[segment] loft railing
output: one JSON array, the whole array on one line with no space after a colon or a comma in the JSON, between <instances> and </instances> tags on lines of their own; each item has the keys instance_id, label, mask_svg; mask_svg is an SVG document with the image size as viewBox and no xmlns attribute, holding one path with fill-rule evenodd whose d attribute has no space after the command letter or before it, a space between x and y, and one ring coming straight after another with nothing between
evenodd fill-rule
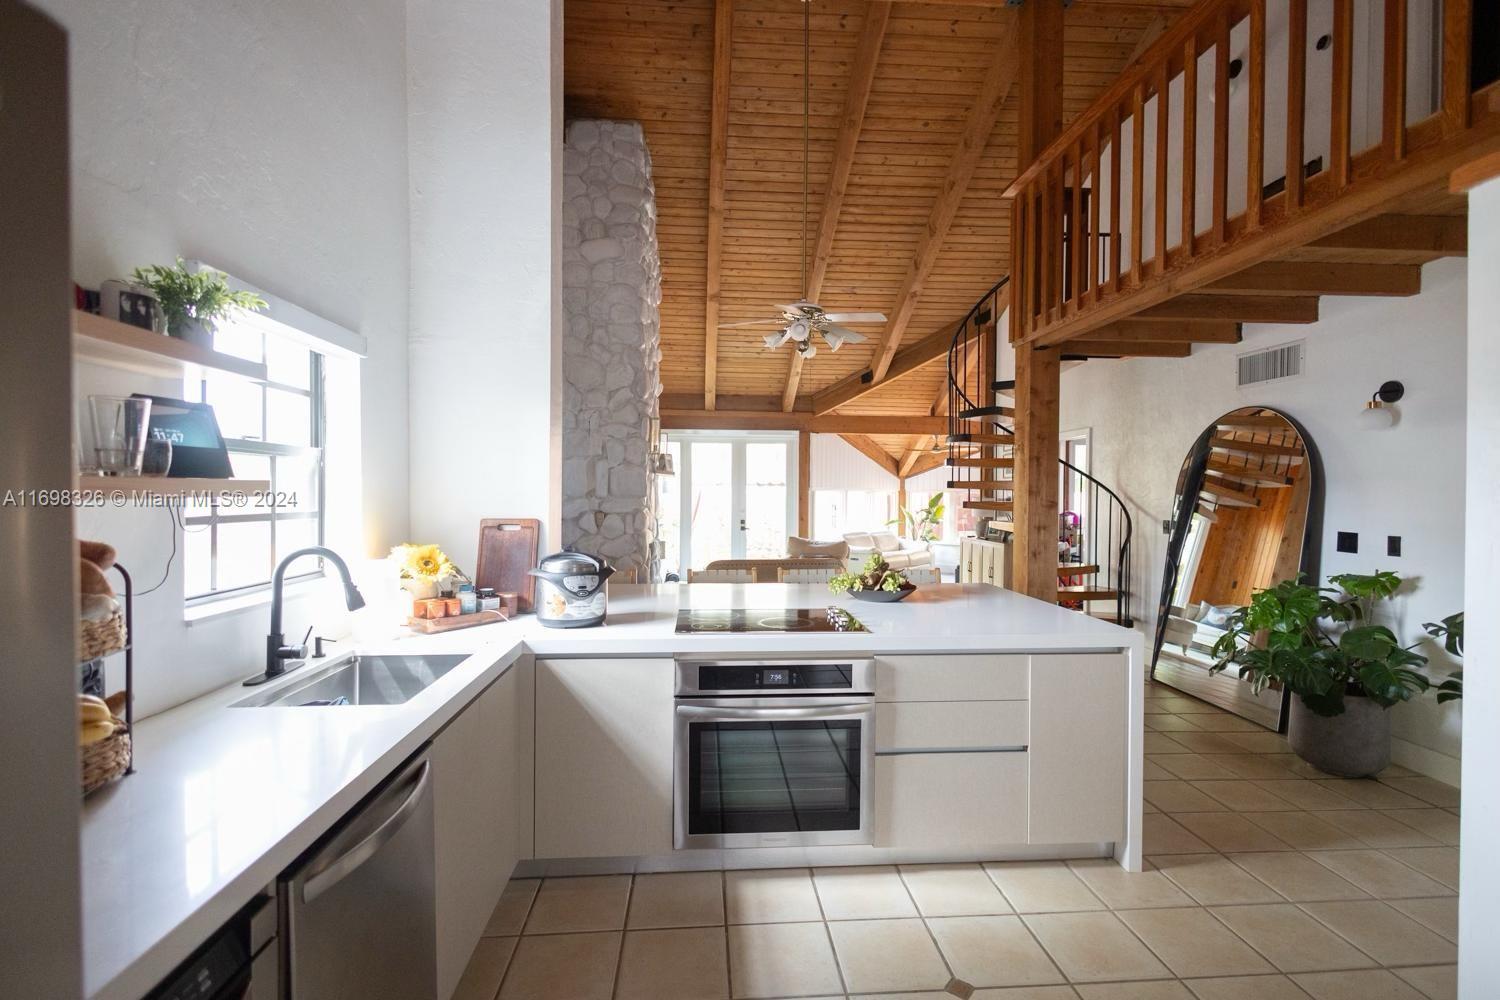
<instances>
[{"instance_id":1,"label":"loft railing","mask_svg":"<svg viewBox=\"0 0 1500 1000\"><path fill-rule=\"evenodd\" d=\"M1472 80L1473 0L1332 0L1331 23L1310 23L1306 0L1205 0L1181 17L1029 166L1005 193L1012 202L1012 339L1044 345L1063 341L1234 273L1282 248L1308 243L1381 210L1390 200L1444 183L1452 168L1499 144L1500 95L1495 84Z\"/></svg>"},{"instance_id":2,"label":"loft railing","mask_svg":"<svg viewBox=\"0 0 1500 1000\"><path fill-rule=\"evenodd\" d=\"M945 410L949 420L949 488L982 498L981 502L1013 511L1014 427L1001 418L1013 414L1012 408L996 404L996 391L1011 385L995 380L996 328L1010 293L1008 275L986 292L958 324L948 355L948 391ZM1118 494L1085 470L1059 458L1061 475L1078 477L1077 489L1060 491L1060 497L1073 496L1077 510L1059 510L1059 534L1068 533L1066 557L1059 555L1060 565L1073 562L1082 570L1060 578L1060 599L1071 599L1064 587L1079 588L1080 604L1090 599L1086 594L1108 594L1115 604L1116 621L1131 626L1131 544L1133 528L1130 512ZM954 466L955 459L985 459L985 465ZM1071 515L1074 522L1065 527L1061 521Z\"/></svg>"}]
</instances>

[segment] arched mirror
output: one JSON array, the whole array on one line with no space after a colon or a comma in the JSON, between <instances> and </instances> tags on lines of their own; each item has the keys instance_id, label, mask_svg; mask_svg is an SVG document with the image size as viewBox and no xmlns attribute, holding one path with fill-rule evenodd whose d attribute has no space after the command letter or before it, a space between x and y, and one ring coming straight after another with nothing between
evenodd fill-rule
<instances>
[{"instance_id":1,"label":"arched mirror","mask_svg":"<svg viewBox=\"0 0 1500 1000\"><path fill-rule=\"evenodd\" d=\"M1317 579L1322 498L1321 471L1315 448L1303 429L1288 416L1268 407L1245 407L1225 414L1201 433L1185 458L1178 476L1156 625L1152 678L1274 730L1283 727L1284 699L1280 688L1270 688L1256 697L1233 669L1210 676L1213 643L1222 635L1229 614L1248 603L1253 593L1300 574Z\"/></svg>"}]
</instances>

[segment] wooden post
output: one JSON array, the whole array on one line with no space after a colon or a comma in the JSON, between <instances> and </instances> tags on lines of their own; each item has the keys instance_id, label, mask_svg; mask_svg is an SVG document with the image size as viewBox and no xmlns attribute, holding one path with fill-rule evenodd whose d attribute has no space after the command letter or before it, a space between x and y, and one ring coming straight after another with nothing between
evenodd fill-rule
<instances>
[{"instance_id":1,"label":"wooden post","mask_svg":"<svg viewBox=\"0 0 1500 1000\"><path fill-rule=\"evenodd\" d=\"M797 478L798 500L797 533L801 538L811 538L810 525L811 507L810 492L810 444L811 434L807 431L798 431L798 469Z\"/></svg>"},{"instance_id":2,"label":"wooden post","mask_svg":"<svg viewBox=\"0 0 1500 1000\"><path fill-rule=\"evenodd\" d=\"M1012 547L1014 590L1052 603L1056 600L1058 492L1059 384L1059 351L1022 344L1016 346L1016 417L1014 510L1015 542ZM1063 0L1030 0L1020 9L1019 32L1019 136L1017 164L1024 170L1062 130ZM1012 274L1016 271L1015 259L1023 250L1013 245Z\"/></svg>"},{"instance_id":3,"label":"wooden post","mask_svg":"<svg viewBox=\"0 0 1500 1000\"><path fill-rule=\"evenodd\" d=\"M900 478L898 482L897 501L897 532L899 537L905 538L907 534L907 525L904 513L908 504L907 483L906 478Z\"/></svg>"}]
</instances>

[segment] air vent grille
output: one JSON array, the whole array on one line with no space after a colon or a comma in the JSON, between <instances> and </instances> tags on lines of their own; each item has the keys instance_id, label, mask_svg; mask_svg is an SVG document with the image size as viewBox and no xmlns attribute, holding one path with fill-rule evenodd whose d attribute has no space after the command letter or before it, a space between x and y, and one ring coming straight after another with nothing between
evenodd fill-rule
<instances>
[{"instance_id":1,"label":"air vent grille","mask_svg":"<svg viewBox=\"0 0 1500 1000\"><path fill-rule=\"evenodd\" d=\"M1241 355L1237 358L1238 370L1237 386L1243 387L1291 378L1302 375L1304 367L1304 341L1295 342Z\"/></svg>"}]
</instances>

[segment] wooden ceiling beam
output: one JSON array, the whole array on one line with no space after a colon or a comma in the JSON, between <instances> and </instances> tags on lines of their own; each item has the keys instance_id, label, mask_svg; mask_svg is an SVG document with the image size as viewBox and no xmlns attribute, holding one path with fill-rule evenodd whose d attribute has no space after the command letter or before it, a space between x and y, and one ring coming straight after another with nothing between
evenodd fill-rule
<instances>
[{"instance_id":1,"label":"wooden ceiling beam","mask_svg":"<svg viewBox=\"0 0 1500 1000\"><path fill-rule=\"evenodd\" d=\"M1241 339L1241 325L1232 321L1210 320L1146 320L1126 319L1089 332L1086 338L1091 341L1149 342L1166 343L1238 343Z\"/></svg>"},{"instance_id":2,"label":"wooden ceiling beam","mask_svg":"<svg viewBox=\"0 0 1500 1000\"><path fill-rule=\"evenodd\" d=\"M946 359L960 324L950 324L906 348L898 354L883 379L876 379L873 369L867 368L846 377L813 395L811 401L811 411L821 414L830 412L866 395L887 384L940 360ZM973 332L970 339L986 328L971 328Z\"/></svg>"},{"instance_id":3,"label":"wooden ceiling beam","mask_svg":"<svg viewBox=\"0 0 1500 1000\"><path fill-rule=\"evenodd\" d=\"M944 465L947 459L945 453L935 453L930 450L924 453L917 453L916 459L909 464L903 462L903 468L898 475L904 480L920 475Z\"/></svg>"},{"instance_id":4,"label":"wooden ceiling beam","mask_svg":"<svg viewBox=\"0 0 1500 1000\"><path fill-rule=\"evenodd\" d=\"M847 443L859 451L885 471L895 476L899 476L899 469L897 461L877 443L864 434L854 433L843 433L838 435Z\"/></svg>"},{"instance_id":5,"label":"wooden ceiling beam","mask_svg":"<svg viewBox=\"0 0 1500 1000\"><path fill-rule=\"evenodd\" d=\"M667 430L766 430L845 434L886 435L947 434L947 418L922 415L846 414L817 415L807 412L784 413L778 409L737 411L720 408L716 410L664 409L661 414L661 428Z\"/></svg>"},{"instance_id":6,"label":"wooden ceiling beam","mask_svg":"<svg viewBox=\"0 0 1500 1000\"><path fill-rule=\"evenodd\" d=\"M1452 216L1444 215L1428 216L1391 214L1377 216L1310 242L1309 246L1322 249L1384 251L1399 253L1428 253L1444 256L1465 256L1467 252L1467 217L1462 215Z\"/></svg>"},{"instance_id":7,"label":"wooden ceiling beam","mask_svg":"<svg viewBox=\"0 0 1500 1000\"><path fill-rule=\"evenodd\" d=\"M892 5L884 0L869 3L850 70L843 111L834 148L816 242L809 266L807 287L804 291L808 300L818 302L832 254L834 240L875 75ZM782 399L782 410L794 410L804 359L800 352L793 351Z\"/></svg>"},{"instance_id":8,"label":"wooden ceiling beam","mask_svg":"<svg viewBox=\"0 0 1500 1000\"><path fill-rule=\"evenodd\" d=\"M1137 357L1179 358L1190 356L1192 344L1185 342L1162 342L1119 340L1095 340L1092 335L1087 338L1066 341L1057 348L1065 358L1090 357L1114 358Z\"/></svg>"},{"instance_id":9,"label":"wooden ceiling beam","mask_svg":"<svg viewBox=\"0 0 1500 1000\"><path fill-rule=\"evenodd\" d=\"M1318 299L1314 296L1280 296L1186 294L1140 311L1134 318L1143 319L1223 320L1238 322L1279 323L1315 323L1318 319Z\"/></svg>"},{"instance_id":10,"label":"wooden ceiling beam","mask_svg":"<svg viewBox=\"0 0 1500 1000\"><path fill-rule=\"evenodd\" d=\"M937 439L936 435L925 435L917 438L908 449L900 461L899 476L904 479L912 475L912 469L924 455L930 454Z\"/></svg>"},{"instance_id":11,"label":"wooden ceiling beam","mask_svg":"<svg viewBox=\"0 0 1500 1000\"><path fill-rule=\"evenodd\" d=\"M715 0L712 81L709 146L709 166L706 225L704 379L705 409L716 409L721 282L722 234L725 204L725 170L727 155L733 10L733 0Z\"/></svg>"},{"instance_id":12,"label":"wooden ceiling beam","mask_svg":"<svg viewBox=\"0 0 1500 1000\"><path fill-rule=\"evenodd\" d=\"M968 115L936 200L933 204L912 261L897 295L871 365L877 383L884 379L894 360L928 278L931 274L953 221L998 120L1005 99L1016 77L1019 60L1017 54L1017 15L1014 8L1008 8L1000 14L1004 20L992 63L986 73L978 96Z\"/></svg>"},{"instance_id":13,"label":"wooden ceiling beam","mask_svg":"<svg viewBox=\"0 0 1500 1000\"><path fill-rule=\"evenodd\" d=\"M1405 296L1417 295L1421 290L1421 267L1416 265L1271 261L1252 266L1205 287L1206 292L1223 294Z\"/></svg>"}]
</instances>

